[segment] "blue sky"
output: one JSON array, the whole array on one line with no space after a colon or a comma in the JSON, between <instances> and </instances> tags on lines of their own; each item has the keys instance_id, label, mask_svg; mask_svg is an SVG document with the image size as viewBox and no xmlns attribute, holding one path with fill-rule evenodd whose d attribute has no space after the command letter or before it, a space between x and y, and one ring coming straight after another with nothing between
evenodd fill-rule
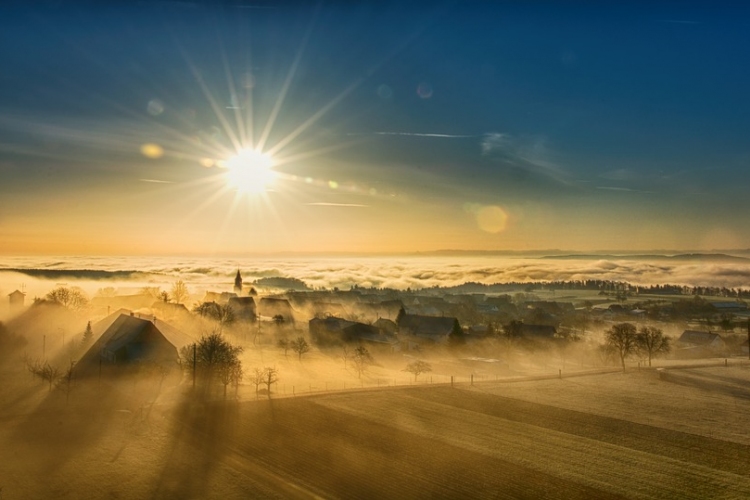
<instances>
[{"instance_id":1,"label":"blue sky","mask_svg":"<svg viewBox=\"0 0 750 500\"><path fill-rule=\"evenodd\" d=\"M536 2L380 3L329 3L165 2L153 4L60 2L2 7L0 24L0 230L10 243L5 252L144 253L299 250L301 240L312 251L421 251L441 249L705 249L750 247L743 202L748 170L750 9L732 4ZM238 146L256 147L267 128L264 150L274 152L278 179L265 192L253 196L224 189L222 168L201 166L201 160L228 161ZM143 144L155 144L162 150L156 159L142 155Z\"/></svg>"}]
</instances>

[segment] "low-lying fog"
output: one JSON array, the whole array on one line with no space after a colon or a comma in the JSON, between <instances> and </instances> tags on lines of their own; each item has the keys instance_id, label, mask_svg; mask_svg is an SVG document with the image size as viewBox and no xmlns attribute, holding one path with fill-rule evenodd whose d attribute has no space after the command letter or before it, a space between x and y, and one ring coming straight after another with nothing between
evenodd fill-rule
<instances>
[{"instance_id":1,"label":"low-lying fog","mask_svg":"<svg viewBox=\"0 0 750 500\"><path fill-rule=\"evenodd\" d=\"M196 293L230 284L238 268L247 283L259 278L280 276L300 279L311 288L347 289L352 286L403 289L453 286L468 282L488 284L497 283L542 281L600 280L623 281L636 285L669 284L696 286L750 287L750 259L713 256L693 259L679 258L598 256L570 258L540 258L493 256L415 256L411 257L341 257L319 258L314 257L244 258L150 257L0 257L0 293L4 296L23 285L28 297L41 296L57 284L78 286L91 296L102 286L138 290L145 286L167 288L178 279L183 279ZM22 269L38 270L32 274L13 272Z\"/></svg>"}]
</instances>

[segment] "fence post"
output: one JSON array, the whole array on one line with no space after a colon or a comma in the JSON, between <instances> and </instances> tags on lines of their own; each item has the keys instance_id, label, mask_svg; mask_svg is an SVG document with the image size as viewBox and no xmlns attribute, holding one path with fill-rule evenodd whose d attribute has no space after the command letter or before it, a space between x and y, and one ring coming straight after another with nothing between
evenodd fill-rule
<instances>
[{"instance_id":1,"label":"fence post","mask_svg":"<svg viewBox=\"0 0 750 500\"><path fill-rule=\"evenodd\" d=\"M454 387L454 378L451 374L451 387Z\"/></svg>"},{"instance_id":2,"label":"fence post","mask_svg":"<svg viewBox=\"0 0 750 500\"><path fill-rule=\"evenodd\" d=\"M470 385L472 386L474 385L473 381L474 383L474 377L473 372L470 376Z\"/></svg>"},{"instance_id":3,"label":"fence post","mask_svg":"<svg viewBox=\"0 0 750 500\"><path fill-rule=\"evenodd\" d=\"M562 379L561 369L559 369L559 379Z\"/></svg>"}]
</instances>

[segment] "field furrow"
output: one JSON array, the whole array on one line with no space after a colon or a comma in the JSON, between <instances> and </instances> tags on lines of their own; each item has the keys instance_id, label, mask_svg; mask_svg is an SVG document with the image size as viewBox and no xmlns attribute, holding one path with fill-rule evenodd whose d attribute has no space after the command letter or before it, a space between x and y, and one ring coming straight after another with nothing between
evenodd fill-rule
<instances>
[{"instance_id":1,"label":"field furrow","mask_svg":"<svg viewBox=\"0 0 750 500\"><path fill-rule=\"evenodd\" d=\"M267 403L243 405L240 418L243 423L227 442L234 449L292 482L314 491L325 492L323 496L347 498L618 498L613 495L586 485L544 473L532 468L431 438L391 425L370 420L305 400L289 400Z\"/></svg>"},{"instance_id":2,"label":"field furrow","mask_svg":"<svg viewBox=\"0 0 750 500\"><path fill-rule=\"evenodd\" d=\"M746 466L750 461L750 446L632 422L624 420L594 415L571 410L474 391L463 391L459 398L450 388L436 388L430 391L412 391L408 393L413 397L529 424L663 456L749 477L750 471Z\"/></svg>"},{"instance_id":3,"label":"field furrow","mask_svg":"<svg viewBox=\"0 0 750 500\"><path fill-rule=\"evenodd\" d=\"M540 409L526 414L526 419L517 411L508 419L501 417L499 407L494 410L488 401L483 401L483 411L466 410L460 406L468 392L447 389L404 391L374 394L368 399L360 398L354 406L346 395L319 398L317 403L376 422L394 426L436 441L444 442L495 458L545 472L598 489L605 489L629 497L686 498L730 498L750 496L750 479L733 473L623 446L539 426L535 420ZM586 425L586 415L570 415L569 425ZM494 403L500 407L505 403L500 399Z\"/></svg>"}]
</instances>

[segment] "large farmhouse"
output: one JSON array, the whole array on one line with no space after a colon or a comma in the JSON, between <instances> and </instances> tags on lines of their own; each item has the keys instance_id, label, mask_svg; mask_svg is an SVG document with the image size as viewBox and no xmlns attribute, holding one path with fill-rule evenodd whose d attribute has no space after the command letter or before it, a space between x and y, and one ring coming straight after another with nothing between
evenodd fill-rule
<instances>
[{"instance_id":1,"label":"large farmhouse","mask_svg":"<svg viewBox=\"0 0 750 500\"><path fill-rule=\"evenodd\" d=\"M463 338L463 332L458 321L455 317L445 317L410 314L403 312L398 315L396 322L398 326L398 335L402 342L406 341L409 342L409 348L419 345L421 342L426 341L437 344L442 344L452 341L458 340Z\"/></svg>"},{"instance_id":2,"label":"large farmhouse","mask_svg":"<svg viewBox=\"0 0 750 500\"><path fill-rule=\"evenodd\" d=\"M712 332L691 330L685 330L677 341L678 350L674 353L679 357L699 357L711 355L723 354L726 350L726 344L720 335Z\"/></svg>"},{"instance_id":3,"label":"large farmhouse","mask_svg":"<svg viewBox=\"0 0 750 500\"><path fill-rule=\"evenodd\" d=\"M179 358L179 349L192 341L189 337L165 323L160 325L157 320L142 319L132 314L119 314L111 324L94 343L83 356L78 365L80 370L85 373L101 363L112 365L127 365L137 363L177 363Z\"/></svg>"}]
</instances>

